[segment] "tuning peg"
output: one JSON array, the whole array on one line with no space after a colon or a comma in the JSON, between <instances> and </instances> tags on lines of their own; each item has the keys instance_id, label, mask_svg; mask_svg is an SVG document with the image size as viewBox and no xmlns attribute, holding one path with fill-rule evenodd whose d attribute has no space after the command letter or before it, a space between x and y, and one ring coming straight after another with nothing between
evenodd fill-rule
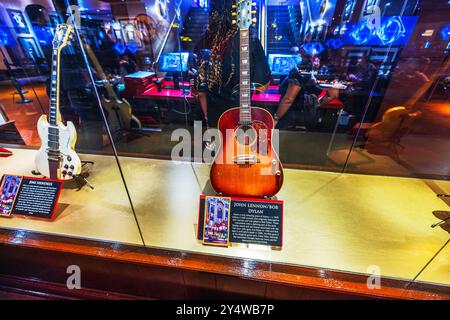
<instances>
[{"instance_id":1,"label":"tuning peg","mask_svg":"<svg viewBox=\"0 0 450 320\"><path fill-rule=\"evenodd\" d=\"M237 8L236 4L233 4L232 7L233 9Z\"/></svg>"},{"instance_id":2,"label":"tuning peg","mask_svg":"<svg viewBox=\"0 0 450 320\"><path fill-rule=\"evenodd\" d=\"M256 5L256 2L253 2L252 5L254 7L256 7L257 3Z\"/></svg>"},{"instance_id":3,"label":"tuning peg","mask_svg":"<svg viewBox=\"0 0 450 320\"><path fill-rule=\"evenodd\" d=\"M256 14L258 12L256 10L252 10L251 12L252 14Z\"/></svg>"},{"instance_id":4,"label":"tuning peg","mask_svg":"<svg viewBox=\"0 0 450 320\"><path fill-rule=\"evenodd\" d=\"M251 22L252 21L254 23L256 23L257 19L256 21L256 18L252 18Z\"/></svg>"},{"instance_id":5,"label":"tuning peg","mask_svg":"<svg viewBox=\"0 0 450 320\"><path fill-rule=\"evenodd\" d=\"M232 20L232 24L234 25L238 22L236 20Z\"/></svg>"},{"instance_id":6,"label":"tuning peg","mask_svg":"<svg viewBox=\"0 0 450 320\"><path fill-rule=\"evenodd\" d=\"M232 12L231 15L233 16L237 16L237 13L236 12Z\"/></svg>"}]
</instances>

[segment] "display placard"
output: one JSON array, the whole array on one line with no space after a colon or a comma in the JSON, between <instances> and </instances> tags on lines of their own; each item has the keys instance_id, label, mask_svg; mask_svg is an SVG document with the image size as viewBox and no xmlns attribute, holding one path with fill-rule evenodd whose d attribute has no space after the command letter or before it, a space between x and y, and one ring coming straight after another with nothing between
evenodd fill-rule
<instances>
[{"instance_id":1,"label":"display placard","mask_svg":"<svg viewBox=\"0 0 450 320\"><path fill-rule=\"evenodd\" d=\"M229 243L244 244L253 244L264 245L274 247L282 247L283 213L283 201L277 200L238 198L210 197L200 196L199 212L198 239L207 244L218 244L213 242L221 241L220 245L228 245Z\"/></svg>"},{"instance_id":2,"label":"display placard","mask_svg":"<svg viewBox=\"0 0 450 320\"><path fill-rule=\"evenodd\" d=\"M0 199L2 207L2 215L7 216L14 214L29 216L40 218L53 220L58 201L63 185L63 181L50 179L11 175L3 175L0 187Z\"/></svg>"}]
</instances>

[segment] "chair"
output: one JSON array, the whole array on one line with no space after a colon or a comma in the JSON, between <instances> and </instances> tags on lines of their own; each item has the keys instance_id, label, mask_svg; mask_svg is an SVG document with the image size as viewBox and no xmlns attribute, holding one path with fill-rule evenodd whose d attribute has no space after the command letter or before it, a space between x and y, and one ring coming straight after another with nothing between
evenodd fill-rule
<instances>
[{"instance_id":1,"label":"chair","mask_svg":"<svg viewBox=\"0 0 450 320\"><path fill-rule=\"evenodd\" d=\"M372 145L385 146L391 151L395 157L396 161L399 161L398 148L404 149L405 147L401 145L401 139L409 132L413 122L421 116L421 112L419 111L413 112L402 106L398 106L389 109L384 113L381 121L375 124L366 131L365 136L367 138L366 147L368 150Z\"/></svg>"}]
</instances>

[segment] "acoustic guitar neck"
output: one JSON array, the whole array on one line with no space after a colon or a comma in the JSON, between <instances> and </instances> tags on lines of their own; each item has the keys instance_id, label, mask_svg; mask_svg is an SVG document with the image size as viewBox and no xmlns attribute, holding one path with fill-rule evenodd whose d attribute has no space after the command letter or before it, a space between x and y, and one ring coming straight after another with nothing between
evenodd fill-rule
<instances>
[{"instance_id":1,"label":"acoustic guitar neck","mask_svg":"<svg viewBox=\"0 0 450 320\"><path fill-rule=\"evenodd\" d=\"M240 90L240 116L239 114L241 124L249 124L252 122L251 109L251 86L250 73L249 34L249 29L240 29Z\"/></svg>"}]
</instances>

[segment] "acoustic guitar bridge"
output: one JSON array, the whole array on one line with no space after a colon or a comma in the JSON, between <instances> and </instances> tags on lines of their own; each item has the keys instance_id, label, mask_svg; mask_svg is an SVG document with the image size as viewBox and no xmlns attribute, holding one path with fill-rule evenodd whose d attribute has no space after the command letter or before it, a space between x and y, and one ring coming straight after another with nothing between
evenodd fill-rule
<instances>
[{"instance_id":1,"label":"acoustic guitar bridge","mask_svg":"<svg viewBox=\"0 0 450 320\"><path fill-rule=\"evenodd\" d=\"M250 165L260 163L260 159L255 156L249 155L240 155L236 157L234 157L233 161L235 164L242 165Z\"/></svg>"}]
</instances>

